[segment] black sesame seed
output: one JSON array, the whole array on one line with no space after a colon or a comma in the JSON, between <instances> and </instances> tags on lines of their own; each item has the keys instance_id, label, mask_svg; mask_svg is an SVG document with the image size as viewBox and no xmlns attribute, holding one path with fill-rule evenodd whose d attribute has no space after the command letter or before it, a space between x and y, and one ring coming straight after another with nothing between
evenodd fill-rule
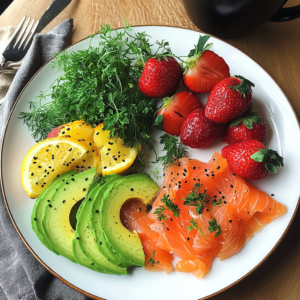
<instances>
[{"instance_id":1,"label":"black sesame seed","mask_svg":"<svg viewBox=\"0 0 300 300\"><path fill-rule=\"evenodd\" d=\"M75 181L75 179L73 178L70 179L73 181Z\"/></svg>"},{"instance_id":2,"label":"black sesame seed","mask_svg":"<svg viewBox=\"0 0 300 300\"><path fill-rule=\"evenodd\" d=\"M83 191L86 191L86 188L83 188Z\"/></svg>"},{"instance_id":3,"label":"black sesame seed","mask_svg":"<svg viewBox=\"0 0 300 300\"><path fill-rule=\"evenodd\" d=\"M187 240L189 241L190 239L188 236Z\"/></svg>"},{"instance_id":4,"label":"black sesame seed","mask_svg":"<svg viewBox=\"0 0 300 300\"><path fill-rule=\"evenodd\" d=\"M63 200L62 203L65 203L66 200Z\"/></svg>"},{"instance_id":5,"label":"black sesame seed","mask_svg":"<svg viewBox=\"0 0 300 300\"><path fill-rule=\"evenodd\" d=\"M223 200L224 204L228 204L226 203L228 202L224 201Z\"/></svg>"},{"instance_id":6,"label":"black sesame seed","mask_svg":"<svg viewBox=\"0 0 300 300\"><path fill-rule=\"evenodd\" d=\"M72 151L72 148L70 148L69 151Z\"/></svg>"},{"instance_id":7,"label":"black sesame seed","mask_svg":"<svg viewBox=\"0 0 300 300\"><path fill-rule=\"evenodd\" d=\"M233 221L231 220L227 221L230 223Z\"/></svg>"},{"instance_id":8,"label":"black sesame seed","mask_svg":"<svg viewBox=\"0 0 300 300\"><path fill-rule=\"evenodd\" d=\"M102 242L100 240L99 244L102 245Z\"/></svg>"},{"instance_id":9,"label":"black sesame seed","mask_svg":"<svg viewBox=\"0 0 300 300\"><path fill-rule=\"evenodd\" d=\"M31 176L34 176L34 173L31 173Z\"/></svg>"},{"instance_id":10,"label":"black sesame seed","mask_svg":"<svg viewBox=\"0 0 300 300\"><path fill-rule=\"evenodd\" d=\"M169 228L165 228L168 230L169 232Z\"/></svg>"},{"instance_id":11,"label":"black sesame seed","mask_svg":"<svg viewBox=\"0 0 300 300\"><path fill-rule=\"evenodd\" d=\"M106 165L105 167L104 165L104 169L107 169Z\"/></svg>"},{"instance_id":12,"label":"black sesame seed","mask_svg":"<svg viewBox=\"0 0 300 300\"><path fill-rule=\"evenodd\" d=\"M52 206L50 203L49 205L50 209Z\"/></svg>"},{"instance_id":13,"label":"black sesame seed","mask_svg":"<svg viewBox=\"0 0 300 300\"><path fill-rule=\"evenodd\" d=\"M231 183L230 187L233 188L233 185Z\"/></svg>"},{"instance_id":14,"label":"black sesame seed","mask_svg":"<svg viewBox=\"0 0 300 300\"><path fill-rule=\"evenodd\" d=\"M85 178L85 181L88 181L88 178Z\"/></svg>"},{"instance_id":15,"label":"black sesame seed","mask_svg":"<svg viewBox=\"0 0 300 300\"><path fill-rule=\"evenodd\" d=\"M95 213L99 213L99 210L96 210Z\"/></svg>"},{"instance_id":16,"label":"black sesame seed","mask_svg":"<svg viewBox=\"0 0 300 300\"><path fill-rule=\"evenodd\" d=\"M38 218L34 218L34 221L38 220L36 219Z\"/></svg>"},{"instance_id":17,"label":"black sesame seed","mask_svg":"<svg viewBox=\"0 0 300 300\"><path fill-rule=\"evenodd\" d=\"M97 132L96 135L99 135L99 132Z\"/></svg>"},{"instance_id":18,"label":"black sesame seed","mask_svg":"<svg viewBox=\"0 0 300 300\"><path fill-rule=\"evenodd\" d=\"M133 187L132 189L131 187L131 191L134 191Z\"/></svg>"},{"instance_id":19,"label":"black sesame seed","mask_svg":"<svg viewBox=\"0 0 300 300\"><path fill-rule=\"evenodd\" d=\"M271 196L276 196L273 194L271 194Z\"/></svg>"},{"instance_id":20,"label":"black sesame seed","mask_svg":"<svg viewBox=\"0 0 300 300\"><path fill-rule=\"evenodd\" d=\"M79 237L75 238L78 240L79 240Z\"/></svg>"}]
</instances>

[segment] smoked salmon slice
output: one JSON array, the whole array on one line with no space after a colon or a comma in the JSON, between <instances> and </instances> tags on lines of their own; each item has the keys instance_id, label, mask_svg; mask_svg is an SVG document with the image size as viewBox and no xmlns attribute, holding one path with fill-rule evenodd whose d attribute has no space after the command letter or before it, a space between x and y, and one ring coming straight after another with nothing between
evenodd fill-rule
<instances>
[{"instance_id":1,"label":"smoked salmon slice","mask_svg":"<svg viewBox=\"0 0 300 300\"><path fill-rule=\"evenodd\" d=\"M241 177L236 175L229 167L226 160L217 151L208 163L203 163L197 160L185 158L181 159L174 165L165 170L163 185L155 200L149 213L145 212L146 208L139 202L134 202L123 205L123 224L131 230L136 230L139 234L145 251L146 261L154 255L155 261L159 261L159 264L150 265L146 263L146 269L152 271L164 271L168 273L173 270L172 264L173 254L180 258L176 265L176 271L191 273L200 279L209 271L214 257L218 257L222 260L227 259L239 252L250 238L273 220L286 212L286 207L275 200L265 192L257 189ZM196 191L200 194L205 192L207 197L200 214L197 213L195 203L190 203L185 201L191 193ZM161 199L166 195L179 208L179 216L174 216L174 212L165 206ZM211 232L209 226L214 221L221 229L220 234L215 234L219 231ZM162 207L164 218L159 218L155 211Z\"/></svg>"}]
</instances>

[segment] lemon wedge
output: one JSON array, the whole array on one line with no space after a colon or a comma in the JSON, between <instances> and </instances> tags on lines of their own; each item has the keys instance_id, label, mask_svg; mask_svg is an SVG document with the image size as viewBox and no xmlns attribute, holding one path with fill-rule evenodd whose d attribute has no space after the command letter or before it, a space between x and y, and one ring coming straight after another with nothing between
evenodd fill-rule
<instances>
[{"instance_id":1,"label":"lemon wedge","mask_svg":"<svg viewBox=\"0 0 300 300\"><path fill-rule=\"evenodd\" d=\"M131 148L125 147L123 140L119 138L115 139L109 139L109 131L103 131L103 124L99 124L95 129L94 136L94 140L95 146L99 148L100 155L102 164L102 176L108 175L113 173L120 174L124 173L133 163L138 153L138 147Z\"/></svg>"},{"instance_id":2,"label":"lemon wedge","mask_svg":"<svg viewBox=\"0 0 300 300\"><path fill-rule=\"evenodd\" d=\"M96 129L89 125L85 125L87 124L83 121L78 120L67 124L63 125L58 133L58 136L69 136L75 139L80 139L87 142L93 142L94 130Z\"/></svg>"},{"instance_id":3,"label":"lemon wedge","mask_svg":"<svg viewBox=\"0 0 300 300\"><path fill-rule=\"evenodd\" d=\"M87 145L84 141L80 141L67 137L57 137L51 138L42 141L33 146L26 155L23 161L21 171L21 180L23 188L30 198L37 198L41 193L52 181L57 176L75 168L85 158L89 149Z\"/></svg>"}]
</instances>

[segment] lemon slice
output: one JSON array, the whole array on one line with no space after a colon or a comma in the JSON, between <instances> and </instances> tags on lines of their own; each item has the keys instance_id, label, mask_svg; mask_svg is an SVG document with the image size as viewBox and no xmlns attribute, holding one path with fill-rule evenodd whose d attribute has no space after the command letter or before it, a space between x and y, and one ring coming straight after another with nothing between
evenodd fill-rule
<instances>
[{"instance_id":1,"label":"lemon slice","mask_svg":"<svg viewBox=\"0 0 300 300\"><path fill-rule=\"evenodd\" d=\"M55 177L68 171L78 164L87 154L88 148L85 142L66 137L56 137L43 140L31 148L23 160L21 171L21 181L24 189L30 198L37 198L41 193L52 181Z\"/></svg>"},{"instance_id":2,"label":"lemon slice","mask_svg":"<svg viewBox=\"0 0 300 300\"><path fill-rule=\"evenodd\" d=\"M91 126L92 125L88 125L83 121L76 121L63 125L62 126L62 127L58 133L58 136L69 136L72 138L77 139L75 140L80 139L87 142L93 142L94 130L96 129Z\"/></svg>"},{"instance_id":3,"label":"lemon slice","mask_svg":"<svg viewBox=\"0 0 300 300\"><path fill-rule=\"evenodd\" d=\"M122 139L109 139L109 131L102 131L103 124L99 124L95 129L94 138L95 146L99 148L100 155L102 164L102 174L103 176L114 173L121 174L125 172L133 163L136 158L138 151L137 147L131 148L126 147Z\"/></svg>"},{"instance_id":4,"label":"lemon slice","mask_svg":"<svg viewBox=\"0 0 300 300\"><path fill-rule=\"evenodd\" d=\"M87 148L87 152L84 157L83 156L81 160L79 160L77 164L71 167L72 170L76 170L75 169L79 172L81 172L89 169L96 168L96 172L101 174L102 170L101 158L100 157L98 149L93 142L85 142ZM81 140L78 141L82 141L82 138Z\"/></svg>"}]
</instances>

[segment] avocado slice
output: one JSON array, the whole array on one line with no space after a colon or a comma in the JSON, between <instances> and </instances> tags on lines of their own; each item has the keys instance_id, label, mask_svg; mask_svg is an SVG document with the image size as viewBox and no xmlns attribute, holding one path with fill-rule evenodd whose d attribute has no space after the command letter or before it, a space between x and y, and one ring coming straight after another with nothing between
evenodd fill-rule
<instances>
[{"instance_id":1,"label":"avocado slice","mask_svg":"<svg viewBox=\"0 0 300 300\"><path fill-rule=\"evenodd\" d=\"M103 256L107 257L112 264L118 265L125 268L132 265L132 264L122 257L120 257L118 253L113 253L106 243L106 239L101 228L101 217L99 212L100 210L102 199L107 196L109 192L111 187L118 184L126 178L123 176L116 176L112 177L112 175L108 175L103 178L108 178L107 182L92 201L90 208L89 215L89 226L92 230L93 237L96 241L97 248L101 252Z\"/></svg>"},{"instance_id":2,"label":"avocado slice","mask_svg":"<svg viewBox=\"0 0 300 300\"><path fill-rule=\"evenodd\" d=\"M123 225L120 219L120 211L123 204L130 199L138 199L146 205L150 203L156 195L159 189L156 183L146 175L142 174L135 175L127 176L124 180L113 186L106 192L104 197L102 200L100 208L100 219L102 231L106 239L106 243L113 253L118 253L119 256L133 265L144 266L145 264L145 257L141 241L136 231L131 232L126 228Z\"/></svg>"},{"instance_id":3,"label":"avocado slice","mask_svg":"<svg viewBox=\"0 0 300 300\"><path fill-rule=\"evenodd\" d=\"M50 202L52 197L56 190L62 182L64 180L71 177L73 175L77 174L76 170L72 171L69 171L55 178L51 183L40 195L36 200L32 211L31 218L31 222L32 228L41 242L51 251L58 255L59 254L53 247L44 232L42 225L42 219L45 208Z\"/></svg>"},{"instance_id":4,"label":"avocado slice","mask_svg":"<svg viewBox=\"0 0 300 300\"><path fill-rule=\"evenodd\" d=\"M87 267L95 271L102 273L116 274L118 275L127 274L127 270L110 262L108 258L107 258L99 251L93 236L92 231L89 226L89 212L92 201L97 195L104 185L105 181L103 182L101 181L99 185L92 190L86 197L77 213L77 224L75 233L75 237L72 242L73 252L77 262L82 265Z\"/></svg>"},{"instance_id":5,"label":"avocado slice","mask_svg":"<svg viewBox=\"0 0 300 300\"><path fill-rule=\"evenodd\" d=\"M46 235L54 248L62 255L67 258L76 263L76 261L72 249L72 241L74 237L74 230L71 226L69 219L70 211L75 204L86 196L90 185L91 184L96 173L96 168L94 168L80 173L69 179L67 179L59 186L57 191L54 194L51 200L51 204L47 205L45 208L42 220L42 224Z\"/></svg>"}]
</instances>

